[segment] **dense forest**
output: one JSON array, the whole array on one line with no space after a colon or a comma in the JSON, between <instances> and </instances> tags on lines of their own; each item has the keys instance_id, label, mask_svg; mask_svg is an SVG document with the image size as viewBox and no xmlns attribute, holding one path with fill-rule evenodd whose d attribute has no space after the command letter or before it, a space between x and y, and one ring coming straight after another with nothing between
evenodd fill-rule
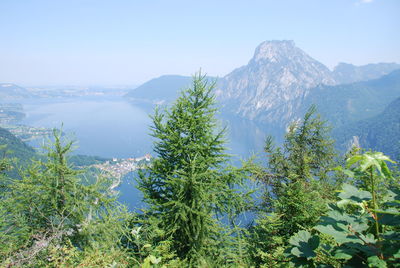
<instances>
[{"instance_id":1,"label":"dense forest","mask_svg":"<svg viewBox=\"0 0 400 268\"><path fill-rule=\"evenodd\" d=\"M302 119L289 126L283 145L275 145L273 137L266 137L264 158L249 159L235 166L231 156L226 153L225 128L220 128L215 116L217 112L213 92L215 84L199 73L171 106L155 111L150 135L155 138L154 148L155 158L137 174L137 187L142 193L146 208L138 212L128 211L125 206L117 202L117 196L109 189L112 181L100 175L93 179L82 175L86 171L75 167L81 161L94 162L102 159L80 157L71 160L69 156L74 143L64 139L60 131L54 131L53 143L46 148L46 153L36 157L34 151L7 132L8 147L1 147L0 172L0 267L400 267L400 175L397 163L380 152L367 151L355 146L344 155L338 153L329 132L330 128L312 105ZM377 117L374 122L381 124L386 123ZM6 153L14 150L16 154Z\"/></svg>"}]
</instances>

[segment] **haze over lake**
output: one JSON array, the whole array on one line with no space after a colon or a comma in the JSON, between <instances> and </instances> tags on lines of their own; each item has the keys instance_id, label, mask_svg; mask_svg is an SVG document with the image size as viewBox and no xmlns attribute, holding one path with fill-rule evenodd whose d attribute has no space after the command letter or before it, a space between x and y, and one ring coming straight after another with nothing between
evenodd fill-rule
<instances>
[{"instance_id":1,"label":"haze over lake","mask_svg":"<svg viewBox=\"0 0 400 268\"><path fill-rule=\"evenodd\" d=\"M22 123L36 127L59 128L63 125L63 131L70 137L77 141L75 153L100 156L110 158L114 157L119 158L138 157L152 152L152 139L150 135L150 127L152 123L150 116L153 112L153 107L130 103L119 97L92 97L88 98L68 98L25 101L23 104L26 117ZM229 152L239 157L247 157L254 153L258 153L262 151L264 139L267 134L275 134L277 130L272 133L267 128L248 121L229 116L220 115L220 124L227 127L227 145Z\"/></svg>"},{"instance_id":2,"label":"haze over lake","mask_svg":"<svg viewBox=\"0 0 400 268\"><path fill-rule=\"evenodd\" d=\"M30 126L52 128L60 128L63 124L63 130L69 138L76 140L76 144L74 153L99 156L109 158L122 158L139 157L152 152L152 138L150 134L151 119L149 115L153 113L153 108L148 105L133 104L120 97L107 97L58 98L46 99L25 100L23 104L26 117L22 123ZM278 130L257 125L256 123L226 115L220 115L220 124L227 127L227 141L228 152L232 154L234 162L247 158L256 153L261 156L265 138L267 134L279 135L283 134ZM135 187L134 174L130 173L124 177L120 186L116 188L120 193L119 201L125 203L132 211L142 206L141 200L142 195ZM36 147L42 144L44 140L37 140L31 143Z\"/></svg>"}]
</instances>

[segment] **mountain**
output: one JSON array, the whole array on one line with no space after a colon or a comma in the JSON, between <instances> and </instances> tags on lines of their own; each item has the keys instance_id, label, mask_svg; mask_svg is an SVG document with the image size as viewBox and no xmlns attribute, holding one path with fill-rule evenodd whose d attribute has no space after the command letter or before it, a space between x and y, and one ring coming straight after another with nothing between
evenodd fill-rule
<instances>
[{"instance_id":1,"label":"mountain","mask_svg":"<svg viewBox=\"0 0 400 268\"><path fill-rule=\"evenodd\" d=\"M18 167L25 167L34 159L46 159L43 155L38 154L37 151L7 130L0 127L0 151L0 157L6 156L8 158L18 158ZM79 168L101 163L112 160L106 158L94 156L82 155L69 155L68 158L69 164ZM17 175L17 170L13 170L11 174ZM6 145L6 149L2 148L1 147Z\"/></svg>"},{"instance_id":2,"label":"mountain","mask_svg":"<svg viewBox=\"0 0 400 268\"><path fill-rule=\"evenodd\" d=\"M171 75L166 75L153 79L145 83L133 90L129 92L124 96L131 101L135 101L146 102L154 104L159 103L170 102L176 99L180 91L191 84L192 78L187 76Z\"/></svg>"},{"instance_id":3,"label":"mountain","mask_svg":"<svg viewBox=\"0 0 400 268\"><path fill-rule=\"evenodd\" d=\"M310 93L304 100L301 109L300 115L304 114L307 109L314 103L317 107L320 114L330 122L332 126L337 127L351 122L368 118L377 115L383 111L388 104L400 96L400 70L396 70L391 73L380 78L373 80L333 86L322 85L312 89Z\"/></svg>"},{"instance_id":4,"label":"mountain","mask_svg":"<svg viewBox=\"0 0 400 268\"><path fill-rule=\"evenodd\" d=\"M223 111L240 117L276 126L283 127L292 121L301 117L311 104L316 104L321 112L336 126L359 120L376 115L383 111L384 107L399 96L399 81L397 69L400 65L393 63L370 64L362 66L341 63L332 71L297 47L293 41L265 41L256 48L254 55L246 65L234 70L223 78L219 79L217 89L215 93ZM152 104L170 102L177 98L180 90L190 85L191 77L172 75L166 75L151 80L126 94L127 99L133 101L147 102Z\"/></svg>"},{"instance_id":5,"label":"mountain","mask_svg":"<svg viewBox=\"0 0 400 268\"><path fill-rule=\"evenodd\" d=\"M26 98L32 97L32 95L29 91L24 88L11 83L0 83L0 100L10 100Z\"/></svg>"},{"instance_id":6,"label":"mountain","mask_svg":"<svg viewBox=\"0 0 400 268\"><path fill-rule=\"evenodd\" d=\"M333 76L337 84L343 84L369 80L376 79L391 72L395 70L400 69L400 64L392 63L387 63L369 64L361 66L357 66L350 64L344 63L340 63L333 69Z\"/></svg>"},{"instance_id":7,"label":"mountain","mask_svg":"<svg viewBox=\"0 0 400 268\"><path fill-rule=\"evenodd\" d=\"M297 112L304 98L309 94L311 89L321 84L334 85L335 81L331 72L328 68L308 55L303 51L297 47L293 41L267 41L260 44L256 49L253 57L248 64L233 71L221 79L217 93L218 98L226 110L230 112L249 119L270 123L285 124L297 116Z\"/></svg>"},{"instance_id":8,"label":"mountain","mask_svg":"<svg viewBox=\"0 0 400 268\"><path fill-rule=\"evenodd\" d=\"M400 98L397 98L396 100L390 103L382 113L374 117L349 124L335 130L334 130L333 134L337 139L337 143L341 149L345 149L349 146L350 142L355 140L363 148L370 149L383 152L388 155L397 160L400 160Z\"/></svg>"},{"instance_id":9,"label":"mountain","mask_svg":"<svg viewBox=\"0 0 400 268\"><path fill-rule=\"evenodd\" d=\"M18 158L21 162L25 163L29 161L30 159L34 158L36 154L34 149L31 147L27 145L21 140L12 134L12 133L5 129L0 127L0 146L5 145L6 145L6 149L2 151L0 150L1 155L3 156L5 151L7 151L6 157L14 157Z\"/></svg>"}]
</instances>

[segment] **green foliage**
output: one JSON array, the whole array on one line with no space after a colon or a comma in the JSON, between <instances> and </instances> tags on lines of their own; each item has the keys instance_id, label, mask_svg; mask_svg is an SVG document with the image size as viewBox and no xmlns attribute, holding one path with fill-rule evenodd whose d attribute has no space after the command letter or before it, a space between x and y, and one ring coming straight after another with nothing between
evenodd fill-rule
<instances>
[{"instance_id":1,"label":"green foliage","mask_svg":"<svg viewBox=\"0 0 400 268\"><path fill-rule=\"evenodd\" d=\"M2 192L5 188L8 183L7 181L8 181L7 177L5 173L7 171L11 168L11 164L9 159L5 157L5 152L2 157L1 155L0 158L0 198L4 197ZM2 150L4 153L7 147L6 145L0 145L0 153Z\"/></svg>"},{"instance_id":2,"label":"green foliage","mask_svg":"<svg viewBox=\"0 0 400 268\"><path fill-rule=\"evenodd\" d=\"M292 235L300 230L308 229L315 225L320 217L326 210L326 203L331 199L333 186L329 184L329 172L335 164L334 157L333 141L327 136L329 129L316 113L315 107L311 107L305 116L302 122L295 123L290 126L286 135L284 145L280 148L274 147L272 138L268 137L265 149L268 154L268 166L266 171L257 173L258 180L265 184L264 206L255 226L250 229L249 240L252 260L259 265L263 264L277 266L284 266L286 259L283 252L290 243L289 239Z\"/></svg>"},{"instance_id":3,"label":"green foliage","mask_svg":"<svg viewBox=\"0 0 400 268\"><path fill-rule=\"evenodd\" d=\"M106 160L97 157L69 156L73 143L61 140L61 132L54 131L54 143L47 147L47 154L41 157L8 132L0 129L0 251L0 266L47 267L327 267L400 267L400 203L399 174L388 169L396 164L382 153L370 152L360 154L356 150L350 153L345 168L335 168L335 155L325 122L317 115L314 107L310 107L303 120L289 126L282 148L274 146L272 138L268 137L265 149L268 154L267 169L250 161L237 168L230 165L224 144L224 130L218 130L213 92L215 85L200 74L194 77L192 87L185 90L172 106L162 111L156 110L153 120L152 135L155 139L154 147L157 157L139 172L138 186L149 206L140 213L130 213L116 201L116 197L110 190L111 181L75 167L89 165ZM252 192L246 190L250 173L265 187L260 206L255 207L252 201ZM11 155L26 163L31 163L27 169L13 168L20 173L14 177L10 171L14 162L6 158L8 149L15 152ZM241 221L243 214L251 209L258 213L254 223L246 229ZM342 184L336 196L334 194L338 184Z\"/></svg>"},{"instance_id":4,"label":"green foliage","mask_svg":"<svg viewBox=\"0 0 400 268\"><path fill-rule=\"evenodd\" d=\"M124 224L126 217L126 212L115 202L115 198L109 190L110 184L104 178L100 178L94 183L83 183L80 175L81 171L77 171L70 166L67 161L67 155L73 143L62 143L60 132L54 131L54 144L48 147L47 161L36 160L21 174L21 178L9 178L9 182L5 184L0 201L0 261L11 265L58 266L52 262L51 247L66 247L77 254L81 249L88 253L91 248L101 251L105 249L118 248L118 241L125 231Z\"/></svg>"},{"instance_id":5,"label":"green foliage","mask_svg":"<svg viewBox=\"0 0 400 268\"><path fill-rule=\"evenodd\" d=\"M233 168L227 162L228 158L224 151L224 130L216 132L217 124L215 117L214 99L212 92L215 86L215 82L211 83L201 74L194 77L192 88L186 89L170 109L163 112L157 110L153 117L152 136L156 138L154 145L154 150L158 156L148 168L146 172L140 173L139 188L143 193L145 201L149 204L152 217L158 217L158 228L162 230L163 236L162 240L171 242L171 250L181 259L187 261L190 266L198 265L208 257L217 258L223 250L218 246L224 239L221 225L217 217L232 216L236 214L236 209L245 203L249 196L242 194L238 187L245 175L246 171Z\"/></svg>"},{"instance_id":6,"label":"green foliage","mask_svg":"<svg viewBox=\"0 0 400 268\"><path fill-rule=\"evenodd\" d=\"M329 128L325 124L316 113L315 107L312 106L307 113L301 123L294 123L289 127L288 132L285 137L285 141L282 148L275 148L271 136L267 140L265 150L269 155L267 172L262 179L271 189L272 196L270 198L276 197L277 200L287 192L286 186L293 185L297 182L307 184L315 180L319 180L323 184L328 177L328 173L334 165L334 161L335 153L333 147L333 141L328 135Z\"/></svg>"},{"instance_id":7,"label":"green foliage","mask_svg":"<svg viewBox=\"0 0 400 268\"><path fill-rule=\"evenodd\" d=\"M355 155L346 162L348 167L358 164L351 172L356 175L356 171L370 172L371 186L370 192L360 189L348 184L344 184L338 196L338 202L329 205L329 210L326 215L321 217L319 224L314 227L317 233L313 234L309 232L297 233L291 240L299 240L303 243L307 243L312 239L316 242L323 234L331 237L334 242L313 244L312 249L305 247L299 247L293 243L287 254L294 264L302 263L314 267L328 263L323 261L324 256L335 260L342 266L346 265L353 266L362 264L371 267L399 267L400 245L400 235L399 231L400 217L400 192L397 188L392 191L388 190L388 194L382 198L381 205L382 209L378 209L375 198L374 177L378 176L383 179L392 175L386 165L386 161L392 161L381 153L368 152L362 155ZM380 171L374 174L374 169Z\"/></svg>"},{"instance_id":8,"label":"green foliage","mask_svg":"<svg viewBox=\"0 0 400 268\"><path fill-rule=\"evenodd\" d=\"M78 167L84 167L96 164L104 163L104 162L112 160L105 158L96 156L80 155L71 155L73 156L69 156L68 161L71 165Z\"/></svg>"},{"instance_id":9,"label":"green foliage","mask_svg":"<svg viewBox=\"0 0 400 268\"><path fill-rule=\"evenodd\" d=\"M18 159L20 165L23 164L27 164L31 162L31 159L37 158L34 149L27 145L18 138L16 137L6 129L0 127L0 146L3 146L2 148L0 147L0 153L2 157L6 156L11 157ZM16 176L16 173L12 173L12 175Z\"/></svg>"},{"instance_id":10,"label":"green foliage","mask_svg":"<svg viewBox=\"0 0 400 268\"><path fill-rule=\"evenodd\" d=\"M314 251L319 245L320 240L319 237L315 236L311 236L311 234L307 231L300 231L289 239L289 244L294 247L292 247L290 251L291 254L303 260L304 259L308 261L309 260L315 257L316 257L316 253Z\"/></svg>"}]
</instances>

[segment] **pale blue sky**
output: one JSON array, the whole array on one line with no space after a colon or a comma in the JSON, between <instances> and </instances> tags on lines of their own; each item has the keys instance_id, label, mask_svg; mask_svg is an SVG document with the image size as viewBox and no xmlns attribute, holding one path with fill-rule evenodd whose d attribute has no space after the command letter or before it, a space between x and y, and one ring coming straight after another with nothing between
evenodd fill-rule
<instances>
[{"instance_id":1,"label":"pale blue sky","mask_svg":"<svg viewBox=\"0 0 400 268\"><path fill-rule=\"evenodd\" d=\"M283 39L294 40L298 47L331 68L339 62L347 62L359 65L378 62L400 62L400 0L260 0L254 1L224 0L204 1L173 0L0 0L0 82L12 82L22 85L111 85L137 84L164 74L176 74L189 75L201 68L210 75L223 76L239 66L246 64L253 54L256 46L264 40Z\"/></svg>"}]
</instances>

